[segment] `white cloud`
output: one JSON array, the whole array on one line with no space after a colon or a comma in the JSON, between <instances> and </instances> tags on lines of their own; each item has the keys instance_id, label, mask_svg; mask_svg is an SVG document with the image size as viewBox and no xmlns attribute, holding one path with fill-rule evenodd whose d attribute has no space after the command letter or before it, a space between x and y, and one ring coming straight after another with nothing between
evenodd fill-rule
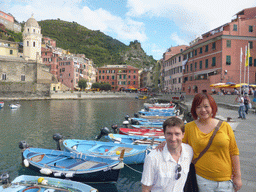
<instances>
[{"instance_id":1,"label":"white cloud","mask_svg":"<svg viewBox=\"0 0 256 192\"><path fill-rule=\"evenodd\" d=\"M188 33L192 33L192 36L198 35L206 32L212 29L231 21L231 17L243 8L256 6L255 0L249 0L245 1L237 0L214 0L216 1L208 0L195 0L191 1L183 0L157 0L159 1L151 0L128 0L127 5L129 9L128 15L134 17L144 17L142 16L159 17L168 18L174 22L179 27L181 31Z\"/></svg>"},{"instance_id":2,"label":"white cloud","mask_svg":"<svg viewBox=\"0 0 256 192\"><path fill-rule=\"evenodd\" d=\"M188 45L189 43L185 40L178 36L177 32L175 32L171 34L170 38L178 45Z\"/></svg>"},{"instance_id":3,"label":"white cloud","mask_svg":"<svg viewBox=\"0 0 256 192\"><path fill-rule=\"evenodd\" d=\"M147 55L152 55L156 60L157 58L157 60L162 58L163 53L166 51L166 47L162 47L164 46L160 43L154 43L146 42L142 44L142 47L145 52L150 53Z\"/></svg>"},{"instance_id":4,"label":"white cloud","mask_svg":"<svg viewBox=\"0 0 256 192\"><path fill-rule=\"evenodd\" d=\"M59 0L55 1L49 0L42 1L34 0L26 0L26 2L22 4L14 4L10 9L9 7L8 12L12 13L18 21L27 21L31 16L34 12L34 17L37 21L48 19L59 19L72 22L75 21L80 24L90 29L95 30L99 30L111 36L120 40L132 41L133 40L138 40L143 43L147 38L145 31L145 27L143 23L134 20L128 17L124 19L118 16L116 16L105 10L101 8L93 10L86 6L78 6L81 0L72 0L63 1Z\"/></svg>"}]
</instances>

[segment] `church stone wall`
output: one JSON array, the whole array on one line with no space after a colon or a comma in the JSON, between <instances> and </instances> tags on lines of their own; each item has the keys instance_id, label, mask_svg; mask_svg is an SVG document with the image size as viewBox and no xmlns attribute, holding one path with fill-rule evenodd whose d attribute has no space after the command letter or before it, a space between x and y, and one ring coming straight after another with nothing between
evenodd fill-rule
<instances>
[{"instance_id":1,"label":"church stone wall","mask_svg":"<svg viewBox=\"0 0 256 192\"><path fill-rule=\"evenodd\" d=\"M46 75L45 80L39 80L40 83L38 85L37 78L37 74L39 70L39 74L44 72L41 72L41 68L38 69L38 64L34 62L28 62L23 59L18 58L16 59L12 59L8 58L4 59L0 57L0 97L27 97L27 96L31 97L36 96L36 97L41 96L49 96L50 86L49 82L51 78L50 75ZM3 80L2 75L6 73L6 80ZM25 75L25 80L20 79L22 75ZM47 70L46 68L45 74Z\"/></svg>"}]
</instances>

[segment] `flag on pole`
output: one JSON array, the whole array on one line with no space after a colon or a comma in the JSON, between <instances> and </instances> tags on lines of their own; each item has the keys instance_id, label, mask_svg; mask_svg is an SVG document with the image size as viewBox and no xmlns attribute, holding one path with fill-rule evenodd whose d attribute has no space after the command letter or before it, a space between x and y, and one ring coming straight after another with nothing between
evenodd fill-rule
<instances>
[{"instance_id":1,"label":"flag on pole","mask_svg":"<svg viewBox=\"0 0 256 192\"><path fill-rule=\"evenodd\" d=\"M246 54L246 59L245 66L247 67L249 65L250 51L249 45L248 43L248 48Z\"/></svg>"},{"instance_id":2,"label":"flag on pole","mask_svg":"<svg viewBox=\"0 0 256 192\"><path fill-rule=\"evenodd\" d=\"M240 59L240 63L242 63L242 55L243 57L242 46L241 48Z\"/></svg>"}]
</instances>

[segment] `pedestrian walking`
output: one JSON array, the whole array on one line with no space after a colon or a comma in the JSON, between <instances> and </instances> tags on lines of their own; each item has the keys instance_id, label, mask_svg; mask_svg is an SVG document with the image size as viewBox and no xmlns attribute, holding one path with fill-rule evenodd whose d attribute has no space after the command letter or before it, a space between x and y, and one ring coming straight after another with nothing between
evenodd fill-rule
<instances>
[{"instance_id":1,"label":"pedestrian walking","mask_svg":"<svg viewBox=\"0 0 256 192\"><path fill-rule=\"evenodd\" d=\"M245 113L248 114L248 110L250 109L251 102L249 97L248 94L249 93L245 93L244 100L245 109Z\"/></svg>"},{"instance_id":2,"label":"pedestrian walking","mask_svg":"<svg viewBox=\"0 0 256 192\"><path fill-rule=\"evenodd\" d=\"M239 103L239 109L238 111L239 117L237 118L246 119L245 115L245 111L244 96L243 98L242 94L238 94L238 95L235 100L235 101Z\"/></svg>"}]
</instances>

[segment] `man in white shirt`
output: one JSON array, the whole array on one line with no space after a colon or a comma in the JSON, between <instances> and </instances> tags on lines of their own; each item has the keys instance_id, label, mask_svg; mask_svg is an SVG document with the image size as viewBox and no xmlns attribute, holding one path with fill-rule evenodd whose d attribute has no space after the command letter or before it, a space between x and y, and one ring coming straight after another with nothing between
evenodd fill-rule
<instances>
[{"instance_id":1,"label":"man in white shirt","mask_svg":"<svg viewBox=\"0 0 256 192\"><path fill-rule=\"evenodd\" d=\"M192 147L187 144L181 143L184 136L185 128L184 124L182 120L176 117L172 117L163 122L163 129L166 141L164 148L162 151L153 150L145 159L142 177L142 192L182 192L186 181L189 169L193 156L193 152Z\"/></svg>"}]
</instances>

